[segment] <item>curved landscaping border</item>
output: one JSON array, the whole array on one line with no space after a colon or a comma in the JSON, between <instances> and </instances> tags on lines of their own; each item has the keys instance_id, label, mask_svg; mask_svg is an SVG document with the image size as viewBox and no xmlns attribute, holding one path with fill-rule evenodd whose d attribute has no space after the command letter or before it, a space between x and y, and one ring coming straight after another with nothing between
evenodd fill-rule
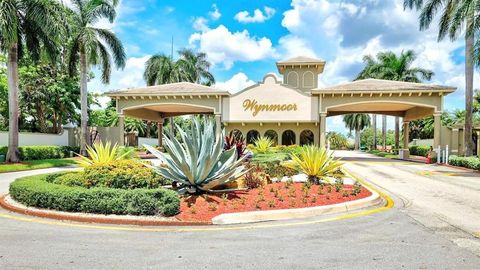
<instances>
[{"instance_id":1,"label":"curved landscaping border","mask_svg":"<svg viewBox=\"0 0 480 270\"><path fill-rule=\"evenodd\" d=\"M217 216L212 219L212 223L217 225L236 224L270 221L278 221L290 219L315 217L326 214L333 214L346 213L357 210L381 205L385 205L385 202L378 192L367 186L363 185L373 194L368 197L352 201L328 205L302 208L284 209L277 210L255 211L243 212L222 214Z\"/></svg>"},{"instance_id":2,"label":"curved landscaping border","mask_svg":"<svg viewBox=\"0 0 480 270\"><path fill-rule=\"evenodd\" d=\"M0 197L0 206L10 211L26 215L65 221L69 221L104 224L127 225L154 226L179 226L239 224L260 222L265 221L278 221L290 219L301 218L315 217L328 214L335 214L348 213L357 210L390 204L389 198L379 192L347 171L347 175L363 183L361 184L373 194L368 197L347 202L321 206L287 209L243 212L223 214L214 217L211 222L185 221L181 221L174 218L165 218L142 216L112 215L108 215L84 213L76 213L48 210L31 207L27 207L15 201L7 194Z\"/></svg>"},{"instance_id":3,"label":"curved landscaping border","mask_svg":"<svg viewBox=\"0 0 480 270\"><path fill-rule=\"evenodd\" d=\"M168 220L145 216L135 216L113 215L107 215L84 213L75 213L40 209L32 207L27 207L15 201L7 194L0 197L0 206L10 211L26 215L59 220L80 222L93 223L124 225L160 226L181 226L204 225L210 225L213 223L207 222L178 221L173 218Z\"/></svg>"}]
</instances>

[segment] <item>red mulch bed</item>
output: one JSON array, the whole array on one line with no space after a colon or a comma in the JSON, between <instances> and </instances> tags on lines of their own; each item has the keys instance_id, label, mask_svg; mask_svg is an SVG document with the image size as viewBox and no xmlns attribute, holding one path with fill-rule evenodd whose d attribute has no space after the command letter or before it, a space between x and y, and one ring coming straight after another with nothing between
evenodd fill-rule
<instances>
[{"instance_id":1,"label":"red mulch bed","mask_svg":"<svg viewBox=\"0 0 480 270\"><path fill-rule=\"evenodd\" d=\"M308 192L308 196L303 196L303 183L293 183L290 188L286 183L272 183L259 188L246 191L229 192L227 196L207 194L207 195L184 197L181 202L181 212L175 217L182 221L195 221L210 222L212 218L220 214L229 213L262 210L271 210L280 209L301 208L326 205L340 203L364 198L370 196L372 193L362 186L360 193L355 196L351 194L354 189L354 185L344 185L342 189L337 193L334 186L330 186L330 192L328 192L329 187L325 185L319 194L320 186L313 185ZM348 196L344 196L344 192L348 193Z\"/></svg>"}]
</instances>

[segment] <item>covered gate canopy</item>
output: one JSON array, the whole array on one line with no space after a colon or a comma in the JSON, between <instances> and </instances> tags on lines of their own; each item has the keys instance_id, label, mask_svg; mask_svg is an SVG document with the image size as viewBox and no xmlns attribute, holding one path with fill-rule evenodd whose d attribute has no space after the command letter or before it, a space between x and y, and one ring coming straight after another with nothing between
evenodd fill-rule
<instances>
[{"instance_id":1,"label":"covered gate canopy","mask_svg":"<svg viewBox=\"0 0 480 270\"><path fill-rule=\"evenodd\" d=\"M230 94L226 91L198 84L186 82L176 83L139 88L110 92L106 93L106 95L116 100L117 108L117 112L121 115L159 122L162 122L165 117L193 114L221 114L221 100L223 96L227 96Z\"/></svg>"},{"instance_id":2,"label":"covered gate canopy","mask_svg":"<svg viewBox=\"0 0 480 270\"><path fill-rule=\"evenodd\" d=\"M426 84L373 79L365 79L335 86L322 88L313 89L311 93L320 95L320 113L329 116L351 113L370 113L403 117L405 121L409 121L423 118L431 115L440 114L443 110L443 96L455 91L455 87Z\"/></svg>"}]
</instances>

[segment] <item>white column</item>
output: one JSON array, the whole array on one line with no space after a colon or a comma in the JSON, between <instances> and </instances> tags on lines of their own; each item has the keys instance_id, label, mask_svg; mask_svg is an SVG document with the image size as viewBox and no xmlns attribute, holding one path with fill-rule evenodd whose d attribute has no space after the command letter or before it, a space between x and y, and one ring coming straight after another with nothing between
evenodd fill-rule
<instances>
[{"instance_id":1,"label":"white column","mask_svg":"<svg viewBox=\"0 0 480 270\"><path fill-rule=\"evenodd\" d=\"M221 136L222 129L221 124L221 115L219 114L215 114L216 131L215 129L216 136Z\"/></svg>"},{"instance_id":2,"label":"white column","mask_svg":"<svg viewBox=\"0 0 480 270\"><path fill-rule=\"evenodd\" d=\"M161 120L157 122L157 126L158 140L158 146L159 148L163 147L163 127L164 119L161 119Z\"/></svg>"},{"instance_id":3,"label":"white column","mask_svg":"<svg viewBox=\"0 0 480 270\"><path fill-rule=\"evenodd\" d=\"M404 121L403 124L403 135L404 143L403 149L408 151L409 149L409 123L408 121Z\"/></svg>"},{"instance_id":4,"label":"white column","mask_svg":"<svg viewBox=\"0 0 480 270\"><path fill-rule=\"evenodd\" d=\"M123 114L119 114L118 117L118 121L119 133L118 145L120 146L124 146L125 144L125 134L124 129L125 131L124 124L124 116Z\"/></svg>"},{"instance_id":5,"label":"white column","mask_svg":"<svg viewBox=\"0 0 480 270\"><path fill-rule=\"evenodd\" d=\"M436 113L433 115L434 119L434 141L433 146L434 148L438 147L441 143L441 113Z\"/></svg>"},{"instance_id":6,"label":"white column","mask_svg":"<svg viewBox=\"0 0 480 270\"><path fill-rule=\"evenodd\" d=\"M320 128L319 137L320 135L319 141L319 145L321 148L325 148L326 146L326 113L321 113L320 116Z\"/></svg>"}]
</instances>

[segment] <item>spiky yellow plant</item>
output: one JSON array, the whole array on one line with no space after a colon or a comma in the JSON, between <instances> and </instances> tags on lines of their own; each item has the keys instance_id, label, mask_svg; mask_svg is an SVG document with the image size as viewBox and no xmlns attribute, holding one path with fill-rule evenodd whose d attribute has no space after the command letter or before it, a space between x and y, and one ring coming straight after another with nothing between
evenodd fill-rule
<instances>
[{"instance_id":1,"label":"spiky yellow plant","mask_svg":"<svg viewBox=\"0 0 480 270\"><path fill-rule=\"evenodd\" d=\"M260 137L256 140L254 142L255 149L254 147L255 152L260 153L266 153L271 150L271 149L274 144L274 143L270 138L262 136L263 137Z\"/></svg>"},{"instance_id":2,"label":"spiky yellow plant","mask_svg":"<svg viewBox=\"0 0 480 270\"><path fill-rule=\"evenodd\" d=\"M87 157L80 155L78 156L82 159L79 162L80 166L85 167L91 166L91 165L107 163L113 161L125 159L127 157L131 156L131 153L134 149L123 152L119 151L119 146L116 144L112 146L111 142L107 142L104 144L99 142L93 144L93 147L87 146L86 150L89 156Z\"/></svg>"},{"instance_id":3,"label":"spiky yellow plant","mask_svg":"<svg viewBox=\"0 0 480 270\"><path fill-rule=\"evenodd\" d=\"M321 179L327 181L329 177L337 177L339 174L339 170L342 164L337 158L336 160L330 152L330 155L325 148L321 148L314 146L303 146L299 152L291 154L291 160L287 162L282 163L283 166L291 168L302 172L308 176L309 181L316 184L319 184Z\"/></svg>"}]
</instances>

